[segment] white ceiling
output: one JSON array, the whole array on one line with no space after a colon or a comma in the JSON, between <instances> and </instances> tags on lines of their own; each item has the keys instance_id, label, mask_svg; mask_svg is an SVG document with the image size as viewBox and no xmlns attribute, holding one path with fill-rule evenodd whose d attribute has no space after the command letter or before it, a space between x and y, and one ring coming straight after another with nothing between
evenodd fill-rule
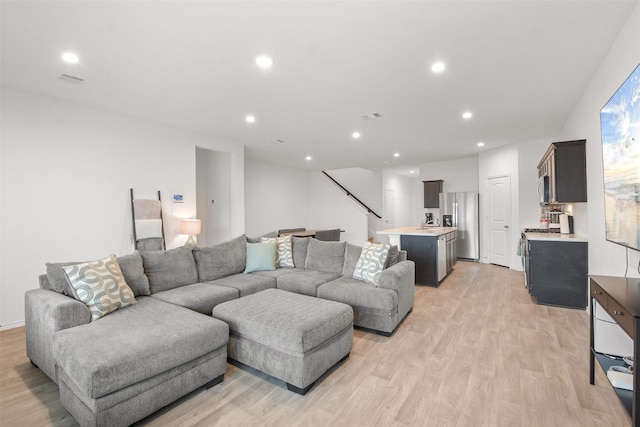
<instances>
[{"instance_id":1,"label":"white ceiling","mask_svg":"<svg viewBox=\"0 0 640 427\"><path fill-rule=\"evenodd\" d=\"M638 1L298 1L1 1L1 85L153 120L244 144L249 158L309 169L331 169L356 166L374 169L408 167L432 161L471 156L478 152L477 141L485 141L485 150L518 141L553 137L561 128ZM259 70L253 59L264 52L276 61L271 70ZM80 55L80 64L68 65L59 58L68 49ZM79 87L58 80L61 72L86 79ZM447 63L446 72L435 76L429 68L438 59ZM376 111L384 117L366 122L359 115ZM475 116L466 122L460 116L467 109ZM248 113L257 117L251 126L243 119ZM357 141L350 137L355 129L363 135ZM285 140L282 145L267 142L275 139Z\"/></svg>"}]
</instances>

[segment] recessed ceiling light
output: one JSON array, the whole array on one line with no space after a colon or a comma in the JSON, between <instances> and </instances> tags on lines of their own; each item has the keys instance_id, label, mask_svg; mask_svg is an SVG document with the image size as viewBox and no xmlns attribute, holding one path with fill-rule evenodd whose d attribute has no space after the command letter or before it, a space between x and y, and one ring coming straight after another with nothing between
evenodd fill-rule
<instances>
[{"instance_id":1,"label":"recessed ceiling light","mask_svg":"<svg viewBox=\"0 0 640 427\"><path fill-rule=\"evenodd\" d=\"M310 156L306 156L305 160L307 161L311 161L312 159L312 157Z\"/></svg>"},{"instance_id":2,"label":"recessed ceiling light","mask_svg":"<svg viewBox=\"0 0 640 427\"><path fill-rule=\"evenodd\" d=\"M472 118L473 114L471 112L467 111L462 114L462 118L464 119L468 119Z\"/></svg>"},{"instance_id":3,"label":"recessed ceiling light","mask_svg":"<svg viewBox=\"0 0 640 427\"><path fill-rule=\"evenodd\" d=\"M442 62L437 62L433 64L432 63L431 71L435 73L439 73L445 70L445 64Z\"/></svg>"},{"instance_id":4,"label":"recessed ceiling light","mask_svg":"<svg viewBox=\"0 0 640 427\"><path fill-rule=\"evenodd\" d=\"M414 170L410 170L409 172L410 174L414 174L416 172Z\"/></svg>"},{"instance_id":5,"label":"recessed ceiling light","mask_svg":"<svg viewBox=\"0 0 640 427\"><path fill-rule=\"evenodd\" d=\"M78 55L72 52L64 52L62 56L63 61L67 62L68 63L77 63L79 62L79 58Z\"/></svg>"},{"instance_id":6,"label":"recessed ceiling light","mask_svg":"<svg viewBox=\"0 0 640 427\"><path fill-rule=\"evenodd\" d=\"M396 152L396 153L393 154L393 156L397 158L398 156L399 158L400 154Z\"/></svg>"},{"instance_id":7,"label":"recessed ceiling light","mask_svg":"<svg viewBox=\"0 0 640 427\"><path fill-rule=\"evenodd\" d=\"M248 123L254 123L255 121L255 117L252 115L248 115L245 117L245 121Z\"/></svg>"},{"instance_id":8,"label":"recessed ceiling light","mask_svg":"<svg viewBox=\"0 0 640 427\"><path fill-rule=\"evenodd\" d=\"M353 138L356 139L360 138L361 134L360 133L356 131L357 132L353 132L352 135Z\"/></svg>"},{"instance_id":9,"label":"recessed ceiling light","mask_svg":"<svg viewBox=\"0 0 640 427\"><path fill-rule=\"evenodd\" d=\"M256 64L261 68L266 69L270 68L273 64L273 59L265 55L260 55L262 56L258 56L255 60Z\"/></svg>"},{"instance_id":10,"label":"recessed ceiling light","mask_svg":"<svg viewBox=\"0 0 640 427\"><path fill-rule=\"evenodd\" d=\"M486 144L483 142L478 142L477 145L478 147L482 147Z\"/></svg>"}]
</instances>

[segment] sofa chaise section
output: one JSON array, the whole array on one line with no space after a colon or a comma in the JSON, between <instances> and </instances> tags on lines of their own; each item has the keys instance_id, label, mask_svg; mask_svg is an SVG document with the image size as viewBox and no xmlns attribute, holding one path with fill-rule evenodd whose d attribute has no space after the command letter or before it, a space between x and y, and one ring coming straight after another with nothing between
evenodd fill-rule
<instances>
[{"instance_id":1,"label":"sofa chaise section","mask_svg":"<svg viewBox=\"0 0 640 427\"><path fill-rule=\"evenodd\" d=\"M226 347L228 340L228 325L223 322L154 298L142 296L138 298L135 305L122 308L95 322L57 332L53 339L53 354L57 364L56 369L61 400L66 409L84 426L125 426L143 418L190 392L209 383L213 385L221 381L226 370Z\"/></svg>"}]
</instances>

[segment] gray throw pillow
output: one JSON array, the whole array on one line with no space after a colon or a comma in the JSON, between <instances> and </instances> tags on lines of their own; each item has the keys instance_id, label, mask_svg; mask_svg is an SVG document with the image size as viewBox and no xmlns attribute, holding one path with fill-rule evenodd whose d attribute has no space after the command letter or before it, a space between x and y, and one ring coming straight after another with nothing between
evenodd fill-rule
<instances>
[{"instance_id":1,"label":"gray throw pillow","mask_svg":"<svg viewBox=\"0 0 640 427\"><path fill-rule=\"evenodd\" d=\"M127 255L118 257L117 260L121 270L124 279L133 292L135 296L145 296L150 295L150 288L149 281L144 272L143 260L139 252L135 251L134 253Z\"/></svg>"},{"instance_id":2,"label":"gray throw pillow","mask_svg":"<svg viewBox=\"0 0 640 427\"><path fill-rule=\"evenodd\" d=\"M193 249L193 254L195 258L197 266L197 272L200 282L206 282L229 276L235 274L244 272L246 265L246 249L247 239L245 235L243 235L222 243L210 247L202 248L197 247Z\"/></svg>"},{"instance_id":3,"label":"gray throw pillow","mask_svg":"<svg viewBox=\"0 0 640 427\"><path fill-rule=\"evenodd\" d=\"M343 270L345 252L346 248L346 242L338 242L320 241L312 237L309 241L305 263L305 269L313 270L331 273L341 274Z\"/></svg>"},{"instance_id":4,"label":"gray throw pillow","mask_svg":"<svg viewBox=\"0 0 640 427\"><path fill-rule=\"evenodd\" d=\"M141 251L140 254L143 260L144 269L145 273L148 278L151 292L156 293L191 284L198 282L198 273L193 255L190 247L180 247L165 251Z\"/></svg>"}]
</instances>

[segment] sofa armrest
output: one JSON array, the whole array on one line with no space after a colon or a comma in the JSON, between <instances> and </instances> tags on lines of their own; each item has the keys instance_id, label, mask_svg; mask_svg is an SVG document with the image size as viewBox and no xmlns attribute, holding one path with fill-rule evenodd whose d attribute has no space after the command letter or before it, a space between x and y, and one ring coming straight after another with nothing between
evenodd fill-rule
<instances>
[{"instance_id":1,"label":"sofa armrest","mask_svg":"<svg viewBox=\"0 0 640 427\"><path fill-rule=\"evenodd\" d=\"M91 319L90 311L86 305L79 301L54 291L42 289L35 289L25 292L25 326L27 355L31 360L35 364L55 382L57 382L55 371L55 362L52 351L52 345L53 335L60 330L90 323Z\"/></svg>"},{"instance_id":2,"label":"sofa armrest","mask_svg":"<svg viewBox=\"0 0 640 427\"><path fill-rule=\"evenodd\" d=\"M383 288L395 290L398 294L398 315L400 320L413 308L415 293L415 263L409 260L398 262L398 263L382 271L379 276L377 286Z\"/></svg>"}]
</instances>

